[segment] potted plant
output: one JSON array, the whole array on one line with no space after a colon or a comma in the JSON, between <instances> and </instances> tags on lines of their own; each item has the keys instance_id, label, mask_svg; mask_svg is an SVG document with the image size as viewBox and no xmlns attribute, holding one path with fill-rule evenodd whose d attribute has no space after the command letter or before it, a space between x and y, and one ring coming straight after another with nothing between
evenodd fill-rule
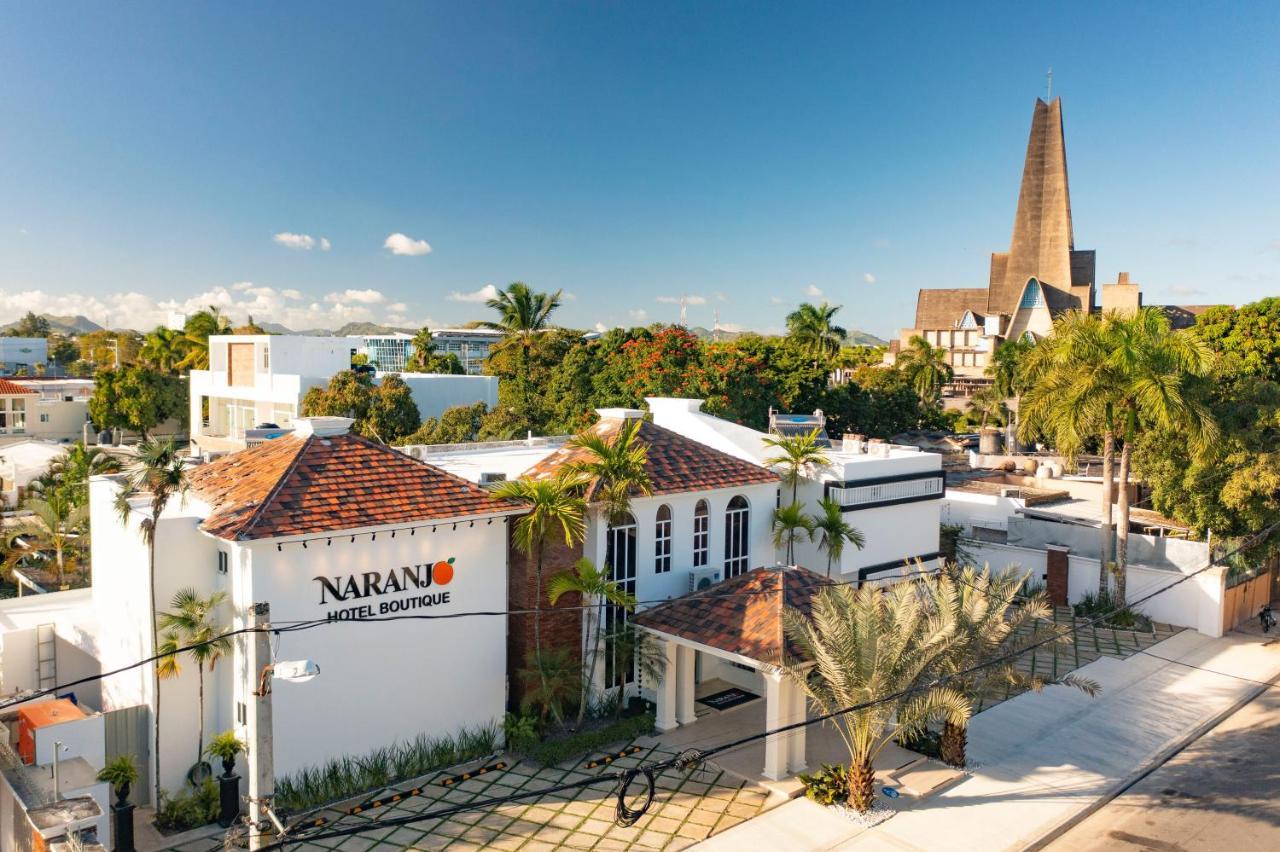
<instances>
[{"instance_id":1,"label":"potted plant","mask_svg":"<svg viewBox=\"0 0 1280 852\"><path fill-rule=\"evenodd\" d=\"M220 758L224 770L223 777L230 777L233 773L236 756L245 750L243 744L233 731L228 730L217 735L210 743L206 750L210 757Z\"/></svg>"},{"instance_id":2,"label":"potted plant","mask_svg":"<svg viewBox=\"0 0 1280 852\"><path fill-rule=\"evenodd\" d=\"M126 802L130 793L131 784L138 780L139 774L132 755L122 754L108 762L96 776L98 781L112 784L117 798L117 806L123 806Z\"/></svg>"}]
</instances>

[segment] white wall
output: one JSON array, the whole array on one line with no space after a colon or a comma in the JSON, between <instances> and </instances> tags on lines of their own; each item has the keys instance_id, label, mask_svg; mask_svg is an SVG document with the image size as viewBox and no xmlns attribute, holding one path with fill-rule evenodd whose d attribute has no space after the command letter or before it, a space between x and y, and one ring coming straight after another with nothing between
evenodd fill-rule
<instances>
[{"instance_id":1,"label":"white wall","mask_svg":"<svg viewBox=\"0 0 1280 852\"><path fill-rule=\"evenodd\" d=\"M41 727L35 730L35 763L39 765L53 764L54 756L54 742L61 742L63 750L58 757L62 760L70 760L78 757L82 758L96 770L100 770L105 764L105 727L103 717L98 713L84 718Z\"/></svg>"},{"instance_id":2,"label":"white wall","mask_svg":"<svg viewBox=\"0 0 1280 852\"><path fill-rule=\"evenodd\" d=\"M446 375L411 373L401 373L400 376L410 388L412 397L422 419L432 417L437 418L448 408L465 405L469 406L481 402L492 408L498 404L498 378L494 376L464 375ZM379 381L387 374L378 372L377 377Z\"/></svg>"},{"instance_id":3,"label":"white wall","mask_svg":"<svg viewBox=\"0 0 1280 852\"><path fill-rule=\"evenodd\" d=\"M453 734L461 727L501 721L505 706L506 617L496 616L434 621L403 620L380 623L337 623L279 637L278 660L311 659L320 665L321 676L301 685L277 681L273 689L276 775L283 775L341 754L360 755L390 742L415 736ZM506 526L499 517L494 523L461 521L456 532L449 523L411 535L404 529L393 539L384 527L373 542L366 533L351 544L349 535L336 535L331 546L313 542L307 549L286 542L281 553L271 541L238 546L235 604L242 613L251 601L268 601L275 622L317 619L342 607L380 604L428 593L448 592L449 603L409 610L407 614L438 614L476 610L503 611L507 608ZM319 576L338 577L436 562L454 558L454 578L448 585L322 605ZM255 674L236 661L234 694L224 693L220 699L234 720L234 701L249 701Z\"/></svg>"}]
</instances>

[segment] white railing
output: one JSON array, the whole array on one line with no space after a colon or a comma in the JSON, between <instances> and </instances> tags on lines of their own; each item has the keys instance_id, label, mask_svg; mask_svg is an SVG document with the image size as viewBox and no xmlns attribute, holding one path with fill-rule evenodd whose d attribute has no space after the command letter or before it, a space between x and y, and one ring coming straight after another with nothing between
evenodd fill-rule
<instances>
[{"instance_id":1,"label":"white railing","mask_svg":"<svg viewBox=\"0 0 1280 852\"><path fill-rule=\"evenodd\" d=\"M926 478L859 486L834 487L830 489L831 497L844 507L872 504L926 497L941 496L943 492L943 479L939 476Z\"/></svg>"}]
</instances>

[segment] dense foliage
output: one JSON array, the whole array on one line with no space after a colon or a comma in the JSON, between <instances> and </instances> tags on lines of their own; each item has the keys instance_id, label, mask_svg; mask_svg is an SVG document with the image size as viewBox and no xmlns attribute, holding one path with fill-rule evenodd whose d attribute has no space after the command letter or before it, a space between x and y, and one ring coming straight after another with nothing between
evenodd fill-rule
<instances>
[{"instance_id":1,"label":"dense foliage","mask_svg":"<svg viewBox=\"0 0 1280 852\"><path fill-rule=\"evenodd\" d=\"M303 398L302 416L337 416L354 418L353 430L362 435L384 443L401 442L421 427L421 419L409 387L397 374L385 375L378 384L374 384L371 374L346 370L333 375L326 387L312 387Z\"/></svg>"},{"instance_id":2,"label":"dense foliage","mask_svg":"<svg viewBox=\"0 0 1280 852\"><path fill-rule=\"evenodd\" d=\"M94 392L88 404L90 418L97 428L120 428L138 432L145 437L150 430L172 418L185 423L188 416L187 383L175 377L144 366L123 366L117 369L103 369L96 374Z\"/></svg>"}]
</instances>

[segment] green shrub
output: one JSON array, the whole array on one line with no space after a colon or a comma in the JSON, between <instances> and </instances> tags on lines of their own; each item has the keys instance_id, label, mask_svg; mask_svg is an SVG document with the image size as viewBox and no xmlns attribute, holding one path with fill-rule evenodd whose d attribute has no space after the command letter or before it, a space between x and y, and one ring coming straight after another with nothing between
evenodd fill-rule
<instances>
[{"instance_id":1,"label":"green shrub","mask_svg":"<svg viewBox=\"0 0 1280 852\"><path fill-rule=\"evenodd\" d=\"M847 767L841 764L829 764L823 763L820 771L811 775L802 774L798 776L805 788L806 797L819 804L826 806L846 803L849 798L849 779Z\"/></svg>"},{"instance_id":2,"label":"green shrub","mask_svg":"<svg viewBox=\"0 0 1280 852\"><path fill-rule=\"evenodd\" d=\"M470 761L493 753L497 749L498 730L494 724L463 729L454 737L431 737L420 735L410 740L394 743L359 757L345 756L334 758L319 766L306 767L291 775L276 779L275 802L281 812L295 813L373 792L453 765Z\"/></svg>"},{"instance_id":3,"label":"green shrub","mask_svg":"<svg viewBox=\"0 0 1280 852\"><path fill-rule=\"evenodd\" d=\"M546 766L551 766L571 758L575 758L613 743L628 741L653 732L654 716L651 712L640 715L621 719L603 727L581 732L562 739L550 740L537 740L519 751L529 758Z\"/></svg>"},{"instance_id":4,"label":"green shrub","mask_svg":"<svg viewBox=\"0 0 1280 852\"><path fill-rule=\"evenodd\" d=\"M244 745L234 731L228 730L215 736L206 749L206 753L222 760L234 760L236 756L244 751Z\"/></svg>"},{"instance_id":5,"label":"green shrub","mask_svg":"<svg viewBox=\"0 0 1280 852\"><path fill-rule=\"evenodd\" d=\"M1078 616L1091 619L1106 615L1104 620L1100 622L1103 626L1149 632L1153 630L1152 622L1148 617L1127 608L1114 612L1118 604L1109 591L1098 593L1086 593L1082 599L1073 606L1073 613Z\"/></svg>"},{"instance_id":6,"label":"green shrub","mask_svg":"<svg viewBox=\"0 0 1280 852\"><path fill-rule=\"evenodd\" d=\"M155 822L157 827L168 832L181 832L206 825L216 820L220 813L220 801L218 785L211 779L206 779L202 784L186 793L171 795L164 791L160 792L160 803L156 813Z\"/></svg>"},{"instance_id":7,"label":"green shrub","mask_svg":"<svg viewBox=\"0 0 1280 852\"><path fill-rule=\"evenodd\" d=\"M131 754L122 754L108 762L98 773L96 777L98 781L108 783L115 789L127 784L130 785L137 782L139 773Z\"/></svg>"},{"instance_id":8,"label":"green shrub","mask_svg":"<svg viewBox=\"0 0 1280 852\"><path fill-rule=\"evenodd\" d=\"M519 715L508 712L504 719L504 740L507 747L516 750L522 750L537 742L539 737L536 717L528 714Z\"/></svg>"}]
</instances>

